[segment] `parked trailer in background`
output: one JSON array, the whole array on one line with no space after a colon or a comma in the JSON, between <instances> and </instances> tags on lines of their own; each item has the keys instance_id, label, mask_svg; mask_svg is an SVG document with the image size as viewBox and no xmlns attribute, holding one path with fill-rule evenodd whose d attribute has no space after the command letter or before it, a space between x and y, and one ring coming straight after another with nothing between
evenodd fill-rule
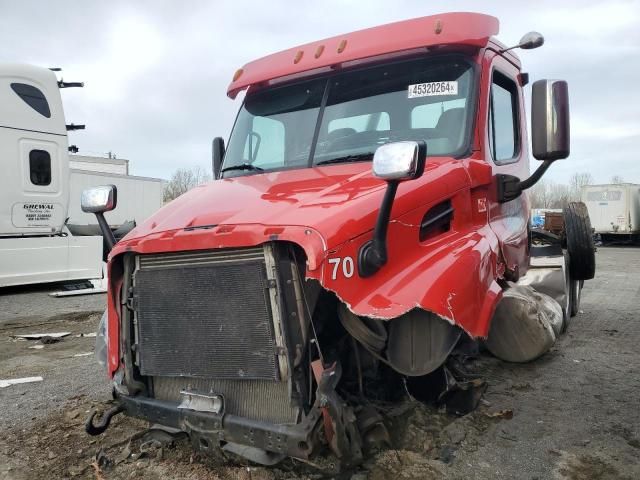
<instances>
[{"instance_id":1,"label":"parked trailer in background","mask_svg":"<svg viewBox=\"0 0 640 480\"><path fill-rule=\"evenodd\" d=\"M141 223L154 213L162 206L164 181L160 179L96 171L89 171L70 168L70 195L71 201L69 207L67 226L74 235L101 235L95 216L81 211L80 204L80 199L82 191L88 188L100 185L111 184L117 186L119 202L117 208L111 212L106 218L109 224L114 230L130 222Z\"/></svg>"},{"instance_id":2,"label":"parked trailer in background","mask_svg":"<svg viewBox=\"0 0 640 480\"><path fill-rule=\"evenodd\" d=\"M582 201L586 204L594 231L601 236L603 242L632 241L640 240L640 184L622 183L624 184L613 184L591 185L582 188Z\"/></svg>"}]
</instances>

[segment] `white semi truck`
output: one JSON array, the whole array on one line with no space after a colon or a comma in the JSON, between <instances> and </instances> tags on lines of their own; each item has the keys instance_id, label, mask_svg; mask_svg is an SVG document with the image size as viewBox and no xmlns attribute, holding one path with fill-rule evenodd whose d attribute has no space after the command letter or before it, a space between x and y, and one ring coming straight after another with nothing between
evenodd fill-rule
<instances>
[{"instance_id":1,"label":"white semi truck","mask_svg":"<svg viewBox=\"0 0 640 480\"><path fill-rule=\"evenodd\" d=\"M60 91L61 85L54 72L45 68L19 64L0 64L0 287L48 282L102 278L103 239L89 223L90 215L80 215L80 193L84 188L104 183L117 185L121 194L133 197L126 205L144 205L144 212L119 212L128 215L127 220L141 221L162 205L162 180L70 169L69 162L67 129L74 129L66 125ZM82 226L89 235L73 235L69 227ZM114 213L113 220L123 216Z\"/></svg>"}]
</instances>

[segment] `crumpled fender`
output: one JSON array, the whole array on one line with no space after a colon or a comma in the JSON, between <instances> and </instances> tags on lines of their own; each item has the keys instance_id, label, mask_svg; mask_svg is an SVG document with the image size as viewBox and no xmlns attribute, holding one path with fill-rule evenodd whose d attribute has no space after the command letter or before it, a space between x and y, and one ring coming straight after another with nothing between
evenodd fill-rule
<instances>
[{"instance_id":1,"label":"crumpled fender","mask_svg":"<svg viewBox=\"0 0 640 480\"><path fill-rule=\"evenodd\" d=\"M356 315L391 320L414 308L421 308L435 313L444 319L460 327L472 337L486 337L494 311L502 291L496 280L501 277L499 244L496 235L487 224L469 224L468 219L454 218L451 230L427 242L418 242L420 221L425 209L418 209L390 223L388 233L388 263L371 277L361 278L357 272L358 249L372 237L370 231L329 251L320 269L316 271L307 271L307 276L316 279L327 289L334 292ZM467 202L468 197L453 201ZM467 230L456 230L464 225Z\"/></svg>"}]
</instances>

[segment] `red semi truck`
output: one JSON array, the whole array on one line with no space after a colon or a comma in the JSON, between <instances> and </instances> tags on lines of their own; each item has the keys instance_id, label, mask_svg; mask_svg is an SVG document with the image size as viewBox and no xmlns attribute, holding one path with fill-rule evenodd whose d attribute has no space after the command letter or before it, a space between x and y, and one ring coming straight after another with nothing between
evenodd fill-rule
<instances>
[{"instance_id":1,"label":"red semi truck","mask_svg":"<svg viewBox=\"0 0 640 480\"><path fill-rule=\"evenodd\" d=\"M306 458L324 445L330 447L346 466L361 461L368 432L385 424L376 403L399 400L408 385L428 397L436 371L459 372L447 362L462 344L477 343L488 337L494 313L505 293L530 269L532 252L542 240L564 260L561 269L565 325L577 304L583 280L593 277L595 265L587 218L578 204L567 209L565 236L530 232L527 190L554 161L569 156L569 118L567 84L559 80L538 80L532 87L532 154L544 163L530 176L524 88L529 78L512 49L497 41L498 19L476 13L448 13L380 26L296 47L249 63L236 72L228 89L229 98L247 91L227 145L218 137L213 142L214 181L191 190L169 204L114 245L109 257L109 288L106 320L107 372L113 382L116 404L97 424L91 414L86 431L100 434L119 411L187 432L198 449L222 448L267 465L288 456ZM105 187L84 192L83 207L101 216L115 204L115 189ZM526 34L517 48L535 48L544 43L541 34Z\"/></svg>"}]
</instances>

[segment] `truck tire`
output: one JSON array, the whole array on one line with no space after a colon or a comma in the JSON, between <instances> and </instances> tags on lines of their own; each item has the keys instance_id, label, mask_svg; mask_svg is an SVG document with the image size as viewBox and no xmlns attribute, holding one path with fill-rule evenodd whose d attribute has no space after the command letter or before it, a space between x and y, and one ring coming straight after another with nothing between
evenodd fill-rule
<instances>
[{"instance_id":1,"label":"truck tire","mask_svg":"<svg viewBox=\"0 0 640 480\"><path fill-rule=\"evenodd\" d=\"M590 220L588 214L585 204L581 202L571 202L563 211L567 248L569 255L569 270L572 280L589 280L595 277L595 249L592 236Z\"/></svg>"}]
</instances>

